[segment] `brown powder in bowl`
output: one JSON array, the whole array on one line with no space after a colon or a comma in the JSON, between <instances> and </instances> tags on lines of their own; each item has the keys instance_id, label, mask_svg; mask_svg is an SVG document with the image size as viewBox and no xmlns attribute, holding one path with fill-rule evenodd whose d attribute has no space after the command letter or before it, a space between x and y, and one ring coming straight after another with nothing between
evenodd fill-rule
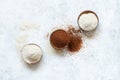
<instances>
[{"instance_id":1,"label":"brown powder in bowl","mask_svg":"<svg viewBox=\"0 0 120 80\"><path fill-rule=\"evenodd\" d=\"M50 38L50 42L53 47L57 49L59 49L63 48L67 45L68 45L70 39L69 38L69 34L65 31L61 29L55 31L51 34Z\"/></svg>"}]
</instances>

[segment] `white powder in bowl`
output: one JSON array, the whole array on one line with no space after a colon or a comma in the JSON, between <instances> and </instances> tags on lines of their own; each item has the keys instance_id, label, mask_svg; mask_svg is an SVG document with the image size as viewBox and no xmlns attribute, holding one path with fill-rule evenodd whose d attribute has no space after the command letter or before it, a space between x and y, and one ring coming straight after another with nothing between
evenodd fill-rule
<instances>
[{"instance_id":1,"label":"white powder in bowl","mask_svg":"<svg viewBox=\"0 0 120 80\"><path fill-rule=\"evenodd\" d=\"M25 62L29 64L36 63L39 61L40 61L40 60L42 56L42 51L40 47L41 46L39 46L35 44L28 44L24 46L22 50L22 55Z\"/></svg>"},{"instance_id":2,"label":"white powder in bowl","mask_svg":"<svg viewBox=\"0 0 120 80\"><path fill-rule=\"evenodd\" d=\"M79 18L78 23L79 21L79 26L80 26L82 30L89 31L93 30L97 27L98 21L98 20L95 14L91 12L92 13L83 13Z\"/></svg>"}]
</instances>

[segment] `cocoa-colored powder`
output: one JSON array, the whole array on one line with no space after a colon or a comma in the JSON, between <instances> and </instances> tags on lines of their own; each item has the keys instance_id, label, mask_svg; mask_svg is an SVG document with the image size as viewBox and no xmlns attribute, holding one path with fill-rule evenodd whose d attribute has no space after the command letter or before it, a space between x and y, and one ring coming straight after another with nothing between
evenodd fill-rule
<instances>
[{"instance_id":1,"label":"cocoa-colored powder","mask_svg":"<svg viewBox=\"0 0 120 80\"><path fill-rule=\"evenodd\" d=\"M51 44L54 48L59 49L64 48L66 45L67 47L70 52L74 52L79 51L82 46L82 40L80 34L80 30L76 30L74 27L70 26L70 28L69 26L67 31L59 29L55 31L51 34L50 39Z\"/></svg>"},{"instance_id":2,"label":"cocoa-colored powder","mask_svg":"<svg viewBox=\"0 0 120 80\"><path fill-rule=\"evenodd\" d=\"M69 40L69 35L66 31L62 30L60 30L60 29L55 31L51 34L50 39L50 41L53 47L59 49L64 47L68 44L70 39Z\"/></svg>"},{"instance_id":3,"label":"cocoa-colored powder","mask_svg":"<svg viewBox=\"0 0 120 80\"><path fill-rule=\"evenodd\" d=\"M82 31L78 30L76 30L72 25L70 28L69 26L68 32L70 36L70 41L68 45L68 50L72 52L74 52L79 51L82 46L82 40L80 35L78 34Z\"/></svg>"},{"instance_id":4,"label":"cocoa-colored powder","mask_svg":"<svg viewBox=\"0 0 120 80\"><path fill-rule=\"evenodd\" d=\"M80 36L72 35L71 35L70 39L70 43L68 45L68 49L72 52L80 51L78 50L81 48L82 44L82 40Z\"/></svg>"}]
</instances>

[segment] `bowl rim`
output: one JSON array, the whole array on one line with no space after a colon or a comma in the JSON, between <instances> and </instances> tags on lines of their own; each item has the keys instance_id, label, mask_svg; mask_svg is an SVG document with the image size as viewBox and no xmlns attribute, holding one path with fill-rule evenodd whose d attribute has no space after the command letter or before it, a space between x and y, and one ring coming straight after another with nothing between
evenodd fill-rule
<instances>
[{"instance_id":1,"label":"bowl rim","mask_svg":"<svg viewBox=\"0 0 120 80\"><path fill-rule=\"evenodd\" d=\"M98 16L94 11L90 10L85 10L83 11L82 11L79 15L77 19L77 23L80 29L80 30L85 31L92 31L96 29L99 23L99 17ZM98 21L98 22L95 29L91 30L83 30L80 25L79 22L79 18L82 16L80 15L87 14L89 13L93 13L96 17Z\"/></svg>"}]
</instances>

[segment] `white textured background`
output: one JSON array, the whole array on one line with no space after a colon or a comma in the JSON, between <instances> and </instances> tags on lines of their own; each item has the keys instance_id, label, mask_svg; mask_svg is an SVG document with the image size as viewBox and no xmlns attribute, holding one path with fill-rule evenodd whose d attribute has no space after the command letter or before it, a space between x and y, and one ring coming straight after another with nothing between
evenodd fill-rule
<instances>
[{"instance_id":1,"label":"white textured background","mask_svg":"<svg viewBox=\"0 0 120 80\"><path fill-rule=\"evenodd\" d=\"M0 80L120 80L120 0L0 0ZM49 43L48 38L45 37L48 32L50 32L53 27L59 25L66 25L71 24L75 26L77 26L77 22L76 21L77 17L81 11L88 9L95 11L98 14L99 18L99 25L97 30L96 33L93 38L91 38L83 37L84 42L84 46L78 53L71 55L67 54L69 53L67 52L64 53L68 55L62 55L56 54L56 53ZM24 63L20 54L17 50L16 47L16 38L20 36L18 35L25 32L20 31L19 27L25 23L32 23L38 25L39 25L39 29L31 31L28 32L30 37L31 42L34 42L40 45L43 51L43 57L40 63L37 64L32 66L27 65Z\"/></svg>"}]
</instances>

